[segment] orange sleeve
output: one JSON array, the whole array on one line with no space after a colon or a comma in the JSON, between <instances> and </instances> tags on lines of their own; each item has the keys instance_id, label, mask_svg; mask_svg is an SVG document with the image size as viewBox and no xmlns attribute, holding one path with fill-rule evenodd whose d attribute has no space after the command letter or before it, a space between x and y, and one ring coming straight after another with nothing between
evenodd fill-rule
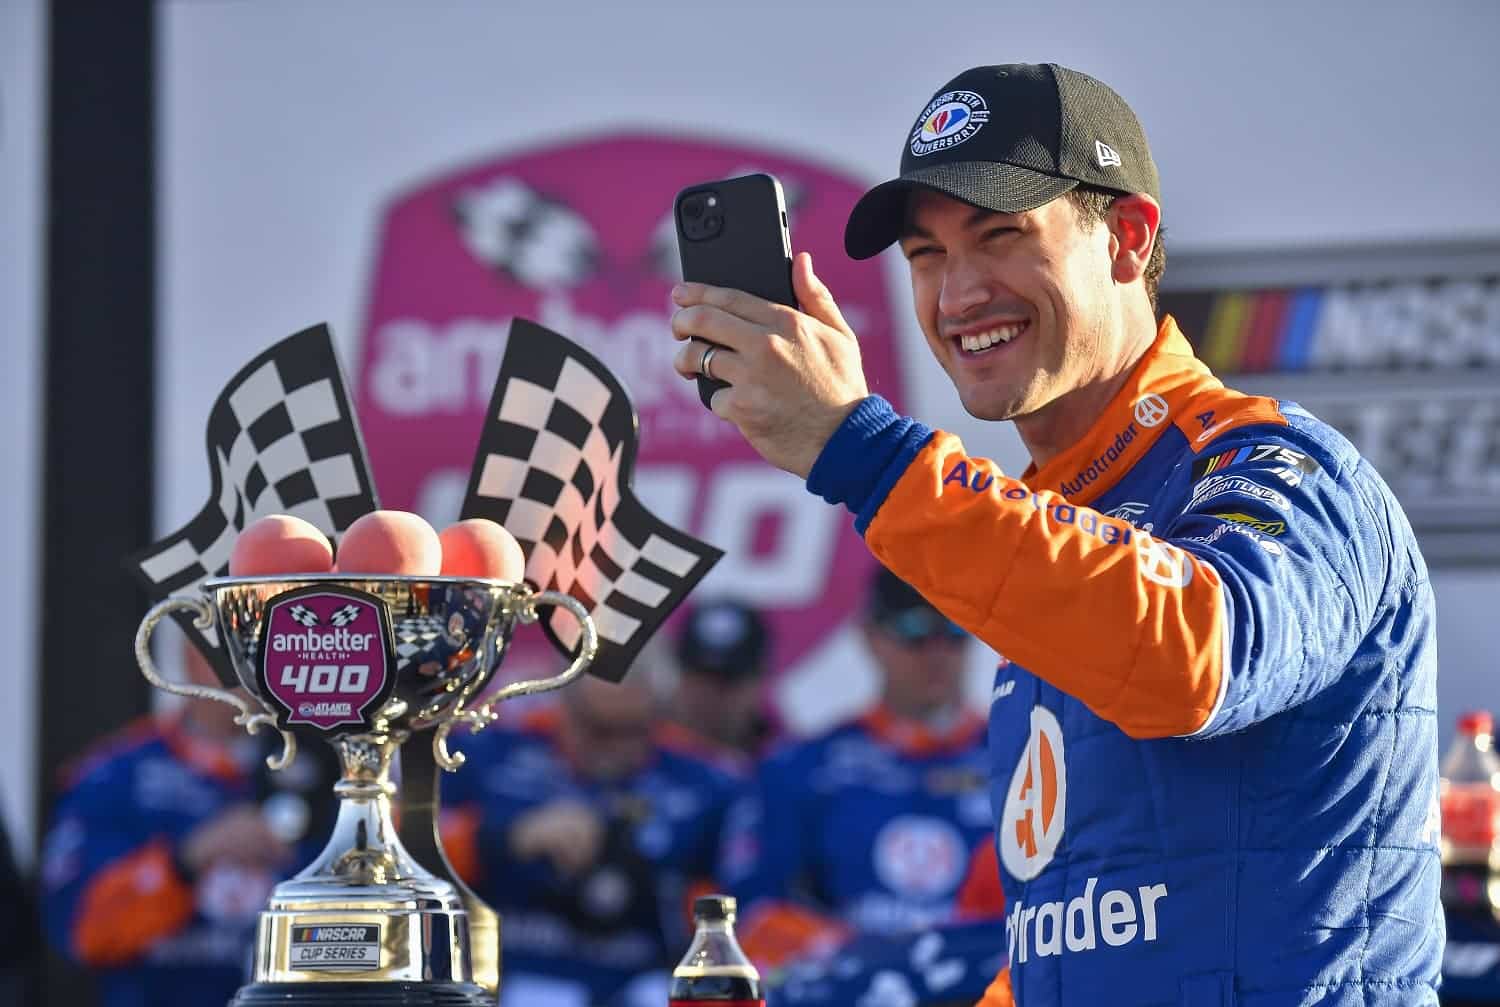
<instances>
[{"instance_id":1,"label":"orange sleeve","mask_svg":"<svg viewBox=\"0 0 1500 1007\"><path fill-rule=\"evenodd\" d=\"M967 872L956 897L956 910L959 917L966 920L1004 917L1005 899L999 873L999 863L993 835L977 846L971 858Z\"/></svg>"},{"instance_id":2,"label":"orange sleeve","mask_svg":"<svg viewBox=\"0 0 1500 1007\"><path fill-rule=\"evenodd\" d=\"M938 431L919 453L885 499L865 533L868 546L881 561L931 600L940 610L1008 658L1079 700L1135 738L1189 735L1207 723L1218 699L1224 672L1225 614L1219 574L1197 556L1089 508L1070 504L1059 494L1033 490L1003 474L989 461L967 457L958 438Z\"/></svg>"},{"instance_id":3,"label":"orange sleeve","mask_svg":"<svg viewBox=\"0 0 1500 1007\"><path fill-rule=\"evenodd\" d=\"M166 840L158 840L112 863L99 872L82 895L71 933L77 959L93 967L119 966L135 959L155 942L181 929L193 916L195 896L187 883L177 875Z\"/></svg>"},{"instance_id":4,"label":"orange sleeve","mask_svg":"<svg viewBox=\"0 0 1500 1007\"><path fill-rule=\"evenodd\" d=\"M987 989L982 999L975 1007L1014 1007L1015 1002L1011 985L1008 966L1001 969L992 983Z\"/></svg>"},{"instance_id":5,"label":"orange sleeve","mask_svg":"<svg viewBox=\"0 0 1500 1007\"><path fill-rule=\"evenodd\" d=\"M849 938L850 928L833 918L784 901L768 901L758 905L740 929L740 943L747 956L763 971L771 970L795 959L820 956L833 950Z\"/></svg>"}]
</instances>

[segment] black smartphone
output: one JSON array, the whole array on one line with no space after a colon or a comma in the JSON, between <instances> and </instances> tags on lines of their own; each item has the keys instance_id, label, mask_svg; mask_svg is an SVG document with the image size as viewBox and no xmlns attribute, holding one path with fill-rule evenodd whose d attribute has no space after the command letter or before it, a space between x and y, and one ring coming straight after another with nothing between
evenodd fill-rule
<instances>
[{"instance_id":1,"label":"black smartphone","mask_svg":"<svg viewBox=\"0 0 1500 1007\"><path fill-rule=\"evenodd\" d=\"M791 280L792 255L783 190L777 178L761 173L692 185L680 191L673 205L682 274L685 280L741 290L770 301L797 307ZM707 407L714 392L728 385L699 376L698 385L701 402Z\"/></svg>"}]
</instances>

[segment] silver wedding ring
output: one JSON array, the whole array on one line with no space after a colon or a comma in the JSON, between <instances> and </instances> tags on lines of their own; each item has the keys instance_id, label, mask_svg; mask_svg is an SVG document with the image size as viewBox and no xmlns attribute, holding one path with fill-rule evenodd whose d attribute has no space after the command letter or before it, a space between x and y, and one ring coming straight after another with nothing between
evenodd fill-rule
<instances>
[{"instance_id":1,"label":"silver wedding ring","mask_svg":"<svg viewBox=\"0 0 1500 1007\"><path fill-rule=\"evenodd\" d=\"M720 347L716 344L709 344L700 361L699 372L701 376L709 380L716 380L711 372L711 360Z\"/></svg>"}]
</instances>

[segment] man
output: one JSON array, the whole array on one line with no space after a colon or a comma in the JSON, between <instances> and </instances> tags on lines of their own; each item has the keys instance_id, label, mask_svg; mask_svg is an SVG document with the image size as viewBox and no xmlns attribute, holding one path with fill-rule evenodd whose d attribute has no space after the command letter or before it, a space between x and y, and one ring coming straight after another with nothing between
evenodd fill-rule
<instances>
[{"instance_id":1,"label":"man","mask_svg":"<svg viewBox=\"0 0 1500 1007\"><path fill-rule=\"evenodd\" d=\"M265 742L245 735L229 705L202 699L188 701L178 714L147 719L102 742L71 771L44 845L41 873L44 923L57 949L95 974L104 1007L173 1003L224 1004L247 979L257 919L275 882L308 863L326 838L309 808L332 803L314 752L303 751L288 770L273 774L264 771ZM214 672L193 646L183 646L189 681L219 685Z\"/></svg>"},{"instance_id":2,"label":"man","mask_svg":"<svg viewBox=\"0 0 1500 1007\"><path fill-rule=\"evenodd\" d=\"M657 972L656 1002L665 1002L665 971L685 951L691 932L687 907L695 884L711 877L725 809L734 791L733 780L714 765L662 745L653 735L660 712L648 675L636 673L617 684L586 676L561 691L557 707L536 711L518 728L495 727L458 743L469 759L463 769L445 781L444 841L456 870L503 916L502 1004L530 1007L585 1007L617 998L634 1005L644 994L626 990L633 982Z\"/></svg>"},{"instance_id":3,"label":"man","mask_svg":"<svg viewBox=\"0 0 1500 1007\"><path fill-rule=\"evenodd\" d=\"M745 603L724 597L698 605L688 612L676 641L676 674L669 707L673 723L669 736L682 746L725 761L737 771L743 770L764 746L769 727L763 704L771 640L768 626L759 611Z\"/></svg>"},{"instance_id":4,"label":"man","mask_svg":"<svg viewBox=\"0 0 1500 1007\"><path fill-rule=\"evenodd\" d=\"M1124 101L1102 83L1060 66L975 67L954 78L922 110L904 144L901 176L864 196L845 230L849 254L865 258L898 241L909 265L921 331L971 415L1014 422L1034 461L1019 480L866 392L856 338L804 254L793 265L799 312L733 291L686 284L674 290L678 372L695 377L711 344L710 374L731 384L711 401L769 461L806 478L811 491L850 508L872 552L952 618L1010 659L996 673L989 747L1010 962L990 1001L1036 1004L1433 1004L1444 935L1438 904L1434 617L1427 572L1395 498L1341 436L1294 405L1228 391L1195 358L1172 318L1155 319L1154 290L1161 271L1159 183L1142 128Z\"/></svg>"},{"instance_id":5,"label":"man","mask_svg":"<svg viewBox=\"0 0 1500 1007\"><path fill-rule=\"evenodd\" d=\"M744 906L740 931L746 951L765 967L824 954L853 936L861 937L859 960L870 961L875 947L887 948L886 960L903 960L914 936L956 919L956 901L972 848L991 834L982 718L962 705L963 676L968 635L887 570L878 567L870 587L861 630L882 682L879 703L863 715L810 740L787 745L765 761L750 795L731 813L720 877ZM1000 935L990 932L986 959L994 959ZM993 967L981 977L976 995L993 974ZM856 981L858 969L850 967L845 978Z\"/></svg>"}]
</instances>

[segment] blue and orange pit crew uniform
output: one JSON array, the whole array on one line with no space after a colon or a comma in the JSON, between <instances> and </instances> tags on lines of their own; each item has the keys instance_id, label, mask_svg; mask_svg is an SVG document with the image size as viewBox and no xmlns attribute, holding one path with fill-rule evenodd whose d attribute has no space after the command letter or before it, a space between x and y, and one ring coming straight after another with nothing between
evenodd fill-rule
<instances>
[{"instance_id":1,"label":"blue and orange pit crew uniform","mask_svg":"<svg viewBox=\"0 0 1500 1007\"><path fill-rule=\"evenodd\" d=\"M893 935L863 934L839 946L832 956L800 959L768 974L766 989L767 1007L848 1007L852 1005L920 1004L926 1007L972 1007L1005 961L1003 907L993 837L987 834L971 854L966 875L957 893L951 918L916 932Z\"/></svg>"},{"instance_id":2,"label":"blue and orange pit crew uniform","mask_svg":"<svg viewBox=\"0 0 1500 1007\"><path fill-rule=\"evenodd\" d=\"M751 957L764 967L827 953L855 935L901 938L955 919L957 898L974 846L987 838L992 828L982 718L966 711L941 733L901 721L880 707L814 738L784 745L762 763L752 787L732 810L720 864L720 879L740 901L740 940Z\"/></svg>"},{"instance_id":3,"label":"blue and orange pit crew uniform","mask_svg":"<svg viewBox=\"0 0 1500 1007\"><path fill-rule=\"evenodd\" d=\"M611 782L588 781L575 770L558 732L556 710L535 711L514 727L493 726L477 736L454 739L466 758L464 769L443 779L443 841L455 870L502 916L502 995L506 975L551 978L585 988L591 1002L603 1002L620 993L637 975L674 966L691 939L691 899L709 890L726 812L741 783L717 765L666 742L657 742L650 761L633 775ZM577 878L562 877L547 859L521 861L510 853L510 829L523 815L561 798L575 799L595 809L607 825L600 861Z\"/></svg>"},{"instance_id":4,"label":"blue and orange pit crew uniform","mask_svg":"<svg viewBox=\"0 0 1500 1007\"><path fill-rule=\"evenodd\" d=\"M1147 353L1089 432L1065 454L1015 480L966 450L957 438L898 415L878 396L863 401L829 441L808 477L809 490L851 509L872 553L948 615L1009 659L997 671L990 715L990 758L1010 962L987 1003L1158 1005L1434 1005L1445 931L1439 901L1434 613L1428 574L1408 524L1389 488L1341 435L1293 404L1235 393L1212 376L1168 317Z\"/></svg>"},{"instance_id":5,"label":"blue and orange pit crew uniform","mask_svg":"<svg viewBox=\"0 0 1500 1007\"><path fill-rule=\"evenodd\" d=\"M187 877L177 858L177 847L194 829L253 796L253 784L228 746L193 737L173 721L144 720L105 740L80 760L61 796L43 848L41 878L44 925L52 945L95 975L104 1007L139 1007L146 1004L223 1004L247 981L258 915L279 878L260 870L228 866L210 867L195 878ZM284 874L305 866L326 836L304 842Z\"/></svg>"}]
</instances>

